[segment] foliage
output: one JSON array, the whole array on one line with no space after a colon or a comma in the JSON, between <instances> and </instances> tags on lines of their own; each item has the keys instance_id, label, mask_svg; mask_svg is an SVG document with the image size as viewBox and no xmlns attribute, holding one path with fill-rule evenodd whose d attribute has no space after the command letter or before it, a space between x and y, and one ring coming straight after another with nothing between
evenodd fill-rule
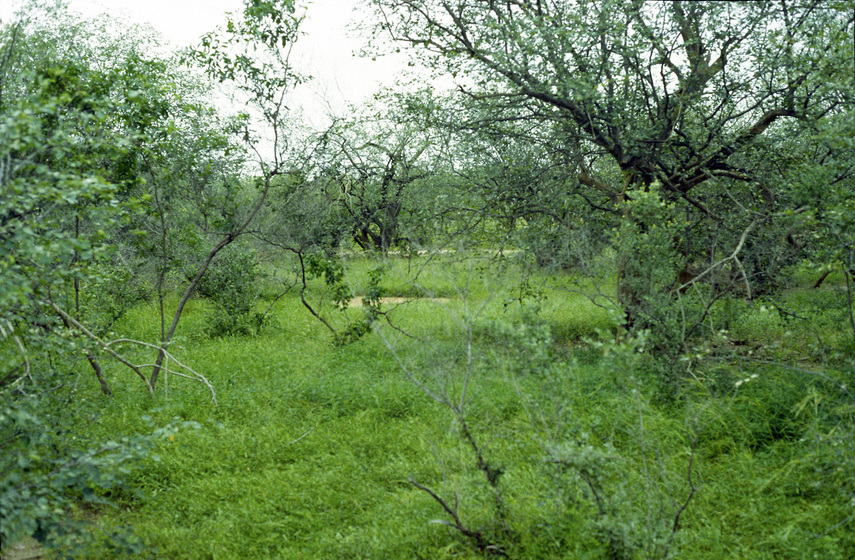
<instances>
[{"instance_id":1,"label":"foliage","mask_svg":"<svg viewBox=\"0 0 855 560\"><path fill-rule=\"evenodd\" d=\"M312 172L318 187L336 207L341 208L346 220L342 234L349 236L362 250L375 250L386 253L394 246L405 247L419 245L419 239L411 239L407 235L415 229L410 216L418 210L412 205L413 193L429 184L439 139L435 137L437 129L420 127L417 120L421 115L409 113L406 95L387 94L381 97L378 93L374 102L363 107L359 113L346 119L337 119L316 137Z\"/></svg>"},{"instance_id":2,"label":"foliage","mask_svg":"<svg viewBox=\"0 0 855 560\"><path fill-rule=\"evenodd\" d=\"M255 333L262 320L262 316L254 312L254 307L258 297L258 282L259 276L257 255L249 248L232 246L221 253L219 257L208 269L202 277L197 287L198 294L214 303L214 311L210 318L209 331L212 337L227 335L245 335Z\"/></svg>"},{"instance_id":3,"label":"foliage","mask_svg":"<svg viewBox=\"0 0 855 560\"><path fill-rule=\"evenodd\" d=\"M278 253L285 251L296 253L304 252L311 253L319 251L331 256L346 243L349 219L340 207L332 203L324 190L316 188L306 177L302 169L279 178L269 195L258 221L260 231L255 235L263 243Z\"/></svg>"},{"instance_id":4,"label":"foliage","mask_svg":"<svg viewBox=\"0 0 855 560\"><path fill-rule=\"evenodd\" d=\"M658 183L654 183L649 189L630 192L626 209L626 216L615 236L617 267L619 271L618 297L626 311L628 327L637 332L649 331L651 349L664 374L660 380L664 394L675 394L677 360L687 349L688 338L705 314L701 289L680 294L682 281L679 273L686 267L685 258L675 249L674 240L689 226L682 219L675 203L666 203L661 199Z\"/></svg>"},{"instance_id":5,"label":"foliage","mask_svg":"<svg viewBox=\"0 0 855 560\"><path fill-rule=\"evenodd\" d=\"M411 47L408 52L437 74L453 77L461 93L446 113L458 110L465 116L443 120L470 145L473 138L494 151L498 169L487 170L485 184L494 184L489 200L510 219L540 213L562 228L574 228L574 213L587 223L595 213L604 223L624 212L624 206L634 194L657 182L665 204L678 203L686 226L676 232L669 252L680 251L691 274L706 273L705 283L718 284L716 290L733 290L732 282L710 282L709 275L725 257L731 265L739 257L741 280L749 296L770 293L783 285L782 277L809 252L809 226L803 215L826 204L806 199L806 185L799 180L807 169L826 169L819 184L840 185L844 192L852 192L851 151L846 143L823 139L823 129L847 122L852 109L852 12L847 3L822 1L729 3L711 2L645 2L465 3L453 4L436 0L373 0L377 15L374 37L379 46L385 40ZM631 316L645 293L629 293L631 282L618 297ZM525 141L541 150L536 157L526 157ZM541 194L554 189L554 202L544 204ZM661 339L675 335L666 324ZM566 204L570 196L587 205Z\"/></svg>"},{"instance_id":6,"label":"foliage","mask_svg":"<svg viewBox=\"0 0 855 560\"><path fill-rule=\"evenodd\" d=\"M294 0L253 1L246 1L243 12L234 15L219 33L210 33L204 36L198 49L189 51L186 56L201 63L209 75L221 82L229 81L251 96L251 100L262 112L265 121L268 125L281 124L284 118L282 94L304 79L292 67L289 61L291 48L299 36L299 25L302 18L297 15Z\"/></svg>"},{"instance_id":7,"label":"foliage","mask_svg":"<svg viewBox=\"0 0 855 560\"><path fill-rule=\"evenodd\" d=\"M132 191L141 185L133 162L153 120L163 117L164 107L137 90L165 66L143 59L138 51L148 49L152 38L130 31L118 37L109 35L112 28L106 20L80 21L61 4L31 2L12 25L3 27L0 61L0 133L6 141L0 148L0 263L0 343L4 357L0 371L0 393L3 447L2 472L3 542L34 532L42 539L66 535L73 540L80 536L80 527L68 522L68 508L75 503L105 503L102 498L119 488L129 465L148 453L151 436L107 437L102 444L91 440L91 447L79 447L65 431L68 423L52 396L85 357L105 395L112 392L101 361L101 352L126 364L144 379L139 369L100 339L125 312L143 298L149 289L134 281L139 269L128 261L125 240L139 234L128 230L147 198ZM122 541L108 537L115 546Z\"/></svg>"},{"instance_id":8,"label":"foliage","mask_svg":"<svg viewBox=\"0 0 855 560\"><path fill-rule=\"evenodd\" d=\"M0 512L4 520L0 532L3 543L14 543L24 536L33 536L46 545L60 548L70 556L76 548L87 544L87 524L69 517L68 513L73 506L96 508L112 505L112 498L129 490L128 479L142 458L155 457L152 453L158 441L173 436L181 426L176 423L155 429L148 435L140 434L109 439L87 449L62 434L66 420L61 419L59 407L43 394L35 393L24 397L12 398L5 392L0 410L0 431L4 452L0 465ZM128 554L142 552L139 543L118 531L109 540L111 547L126 546Z\"/></svg>"},{"instance_id":9,"label":"foliage","mask_svg":"<svg viewBox=\"0 0 855 560\"><path fill-rule=\"evenodd\" d=\"M336 345L346 345L357 341L371 331L372 325L382 317L389 317L380 309L385 290L381 285L385 270L383 264L374 267L367 271L367 281L364 292L359 298L360 315L355 318L349 316L344 327L339 330L310 306L305 294L307 286L306 278L315 278L322 279L328 291L333 308L348 317L348 310L354 302L354 297L350 283L347 278L344 264L341 260L311 252L300 260L303 270L303 289L301 293L301 302L332 332Z\"/></svg>"},{"instance_id":10,"label":"foliage","mask_svg":"<svg viewBox=\"0 0 855 560\"><path fill-rule=\"evenodd\" d=\"M362 307L364 311L362 317L349 324L345 331L339 335L338 342L342 344L348 344L356 341L370 332L375 322L385 315L381 310L382 300L386 290L380 285L386 268L381 265L371 269L368 273L369 280L365 294L361 298Z\"/></svg>"},{"instance_id":11,"label":"foliage","mask_svg":"<svg viewBox=\"0 0 855 560\"><path fill-rule=\"evenodd\" d=\"M109 333L109 329L130 309L148 300L151 294L151 286L146 281L141 265L132 263L122 263L120 259L111 258L108 262L93 263L86 271L87 278L80 286L80 296L79 300L81 317L83 321L96 335L103 336Z\"/></svg>"},{"instance_id":12,"label":"foliage","mask_svg":"<svg viewBox=\"0 0 855 560\"><path fill-rule=\"evenodd\" d=\"M2 147L0 215L3 243L0 255L4 272L0 286L0 307L5 337L15 342L24 363L14 359L2 374L3 385L21 381L24 372L29 379L53 375L51 363L39 363L39 372L30 366L28 354L56 344L68 328L75 337L90 339L84 353L105 394L111 393L98 356L107 343L95 339L106 334L111 324L146 292L140 284L127 283L127 291L116 292L113 301L93 302L95 287L106 287L113 276L135 276L139 271L135 259L129 258L123 238L139 236L130 224L146 202L143 194L132 192L140 183L129 164L145 136L141 127L162 114L163 106L157 102L147 103L139 89L153 73L165 67L142 58L139 51L149 48L154 40L145 34L131 31L119 36L113 35L114 28L103 18L84 23L68 13L62 4L32 2L26 6L18 21L3 28L2 83L2 136L11 140Z\"/></svg>"},{"instance_id":13,"label":"foliage","mask_svg":"<svg viewBox=\"0 0 855 560\"><path fill-rule=\"evenodd\" d=\"M0 293L4 321L10 326L42 314L39 310L42 299L51 297L51 287L69 286L87 274L82 268L105 256L109 250L105 230L120 217L122 210L116 206L117 187L102 176L98 169L103 157L115 156L127 148L127 142L113 133L109 117L115 106L110 98L98 91L97 77L71 62L62 61L26 75L23 81L31 81L33 89L30 95L17 99L7 99L2 124L2 136L8 139L3 148L1 216L3 281ZM14 36L6 44L6 61L10 59L21 31L7 29L3 31Z\"/></svg>"}]
</instances>

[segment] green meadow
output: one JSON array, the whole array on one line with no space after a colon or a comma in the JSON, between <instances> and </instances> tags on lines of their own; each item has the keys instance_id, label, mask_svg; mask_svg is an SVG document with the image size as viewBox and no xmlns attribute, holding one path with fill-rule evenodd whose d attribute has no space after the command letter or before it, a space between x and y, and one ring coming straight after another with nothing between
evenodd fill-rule
<instances>
[{"instance_id":1,"label":"green meadow","mask_svg":"<svg viewBox=\"0 0 855 560\"><path fill-rule=\"evenodd\" d=\"M121 363L105 363L114 397L105 397L82 362L55 396L77 437L70 448L161 431L143 456L132 463L123 479L98 500L80 501L72 516L85 524L88 538L77 537L76 557L202 559L259 558L654 558L851 558L855 552L852 506L855 478L853 460L852 338L845 328L845 292L837 281L815 291L795 285L774 302L722 301L711 316L720 332L683 363L683 382L677 398L662 395L656 361L641 341L616 329L611 312L573 290L596 279L559 275L523 276L511 259L436 257L347 258L345 276L354 296L368 290L370 270L383 266L383 316L362 339L338 345L330 331L306 310L296 289L286 290L287 263L265 266L257 310L269 312L255 336L209 336L211 303L199 298L191 301L170 352L213 386L175 375L164 376L153 397ZM149 303L132 308L114 327L115 338L156 341L160 328L157 304ZM311 304L335 327L358 319L364 308L335 309L324 282L314 281Z\"/></svg>"}]
</instances>

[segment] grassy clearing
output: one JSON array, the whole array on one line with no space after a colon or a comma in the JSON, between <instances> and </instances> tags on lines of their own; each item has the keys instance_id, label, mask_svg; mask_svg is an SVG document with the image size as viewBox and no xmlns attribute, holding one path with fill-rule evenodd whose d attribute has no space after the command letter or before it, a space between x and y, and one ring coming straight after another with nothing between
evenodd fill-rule
<instances>
[{"instance_id":1,"label":"grassy clearing","mask_svg":"<svg viewBox=\"0 0 855 560\"><path fill-rule=\"evenodd\" d=\"M695 488L671 549L679 558L852 558L855 540L851 531L853 400L842 384L852 382L846 332L837 321L842 310L838 292L796 290L774 303L722 302L715 318L730 334L706 359L693 364L683 401L659 402L646 380L651 357L608 343L600 349L584 337L611 336L609 313L572 290L573 278L547 285L546 300L532 292L520 297L523 277L511 266L496 270L450 258L444 262L386 261L388 295L448 297L448 301L415 301L393 307L394 322L417 339L383 328L388 341L420 384L457 402L466 386L465 418L488 462L501 470L502 519L497 519L496 494L477 467L473 450L462 436L460 419L410 381L380 337L370 336L344 347L334 347L330 333L304 310L295 292L280 298L273 307L273 321L255 337L206 338L206 304L195 300L188 308L173 351L217 387L217 406L203 386L172 377L152 400L138 381L117 366L107 372L117 397L105 398L85 373L69 392L70 410L82 439L102 440L178 422L179 429L135 470L125 490L111 496L120 506L86 513L103 535L129 525L145 551L139 558L477 558L478 548L442 523L450 520L437 501L408 481L410 477L458 507L463 523L502 543L504 553L514 558L606 558L609 538L621 540L625 558L645 557L665 540L676 509ZM156 341L159 328L155 306L141 306L127 315L115 330L123 336ZM354 294L358 296L375 261L353 257L346 270ZM600 513L584 473L595 476L609 515ZM94 547L90 557L115 557L116 553ZM474 352L468 359L466 331L471 326ZM831 365L820 372L819 356ZM414 264L422 266L414 284Z\"/></svg>"}]
</instances>

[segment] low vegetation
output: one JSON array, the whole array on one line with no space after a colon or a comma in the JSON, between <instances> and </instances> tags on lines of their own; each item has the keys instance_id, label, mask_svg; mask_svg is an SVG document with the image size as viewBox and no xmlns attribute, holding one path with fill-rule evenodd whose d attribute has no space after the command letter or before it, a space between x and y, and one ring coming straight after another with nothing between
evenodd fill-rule
<instances>
[{"instance_id":1,"label":"low vegetation","mask_svg":"<svg viewBox=\"0 0 855 560\"><path fill-rule=\"evenodd\" d=\"M352 259L345 270L356 295L369 282L368 271L381 264L390 271L422 270L418 285L424 294L444 293L441 301L411 295L406 303L380 304L398 330L376 325L376 333L344 346L304 308L296 291L278 298L258 333L210 337L210 318L218 303L204 298L191 301L172 350L216 386L216 403L205 386L180 378L165 378L159 398L151 399L119 363L105 365L105 375L116 396L106 397L79 360L51 399L75 439L61 443L72 455L105 440L144 438L148 445L115 482L96 492L101 499L73 503L71 516L87 528L78 555L87 557L228 558L474 558L484 554L518 558L643 557L720 558L724 549L745 558L847 558L855 548L851 530L853 402L847 379L851 376L851 334L839 329L846 310L845 289L831 282L819 291L797 286L766 302L723 301L714 313L720 333L685 359L685 379L679 399L664 399L655 380L656 359L645 351L644 336L620 334L607 311L561 289L577 281L573 274L552 277L536 294L520 296L518 267L482 257L438 259L425 269L423 258ZM158 306L146 303L133 307L114 327L116 337L145 340L158 333ZM338 310L330 303L317 305L342 324L362 309ZM279 294L270 280L261 287L260 311Z\"/></svg>"}]
</instances>

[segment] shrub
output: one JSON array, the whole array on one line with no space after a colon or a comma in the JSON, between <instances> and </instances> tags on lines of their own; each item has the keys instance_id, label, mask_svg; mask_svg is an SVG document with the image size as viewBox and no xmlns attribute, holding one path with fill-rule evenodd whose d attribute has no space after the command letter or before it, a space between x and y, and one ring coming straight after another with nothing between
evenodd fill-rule
<instances>
[{"instance_id":1,"label":"shrub","mask_svg":"<svg viewBox=\"0 0 855 560\"><path fill-rule=\"evenodd\" d=\"M239 246L230 246L223 251L217 260L213 262L202 278L197 288L197 293L211 302L215 306L208 319L208 334L213 337L228 335L250 335L256 333L263 323L262 316L253 312L254 305L258 298L259 290L257 281L259 274L259 265L256 254L252 249Z\"/></svg>"},{"instance_id":2,"label":"shrub","mask_svg":"<svg viewBox=\"0 0 855 560\"><path fill-rule=\"evenodd\" d=\"M35 393L22 397L7 391L0 393L0 438L4 450L0 460L0 537L4 545L31 536L47 547L63 550L70 557L76 557L83 549L95 546L90 526L68 514L75 505L91 508L111 505L116 497L129 490L129 476L142 458L150 457L157 442L175 433L179 425L174 423L144 435L138 434L76 446L77 437L69 437L66 427L68 408L54 402L45 394ZM115 531L105 536L106 544L115 552L140 552L138 541L126 531Z\"/></svg>"},{"instance_id":3,"label":"shrub","mask_svg":"<svg viewBox=\"0 0 855 560\"><path fill-rule=\"evenodd\" d=\"M91 267L90 275L82 291L81 306L87 323L94 332L101 334L105 332L129 310L146 300L150 292L150 287L146 286L141 277L140 271L131 266L125 266L121 264L108 265L102 264Z\"/></svg>"}]
</instances>

